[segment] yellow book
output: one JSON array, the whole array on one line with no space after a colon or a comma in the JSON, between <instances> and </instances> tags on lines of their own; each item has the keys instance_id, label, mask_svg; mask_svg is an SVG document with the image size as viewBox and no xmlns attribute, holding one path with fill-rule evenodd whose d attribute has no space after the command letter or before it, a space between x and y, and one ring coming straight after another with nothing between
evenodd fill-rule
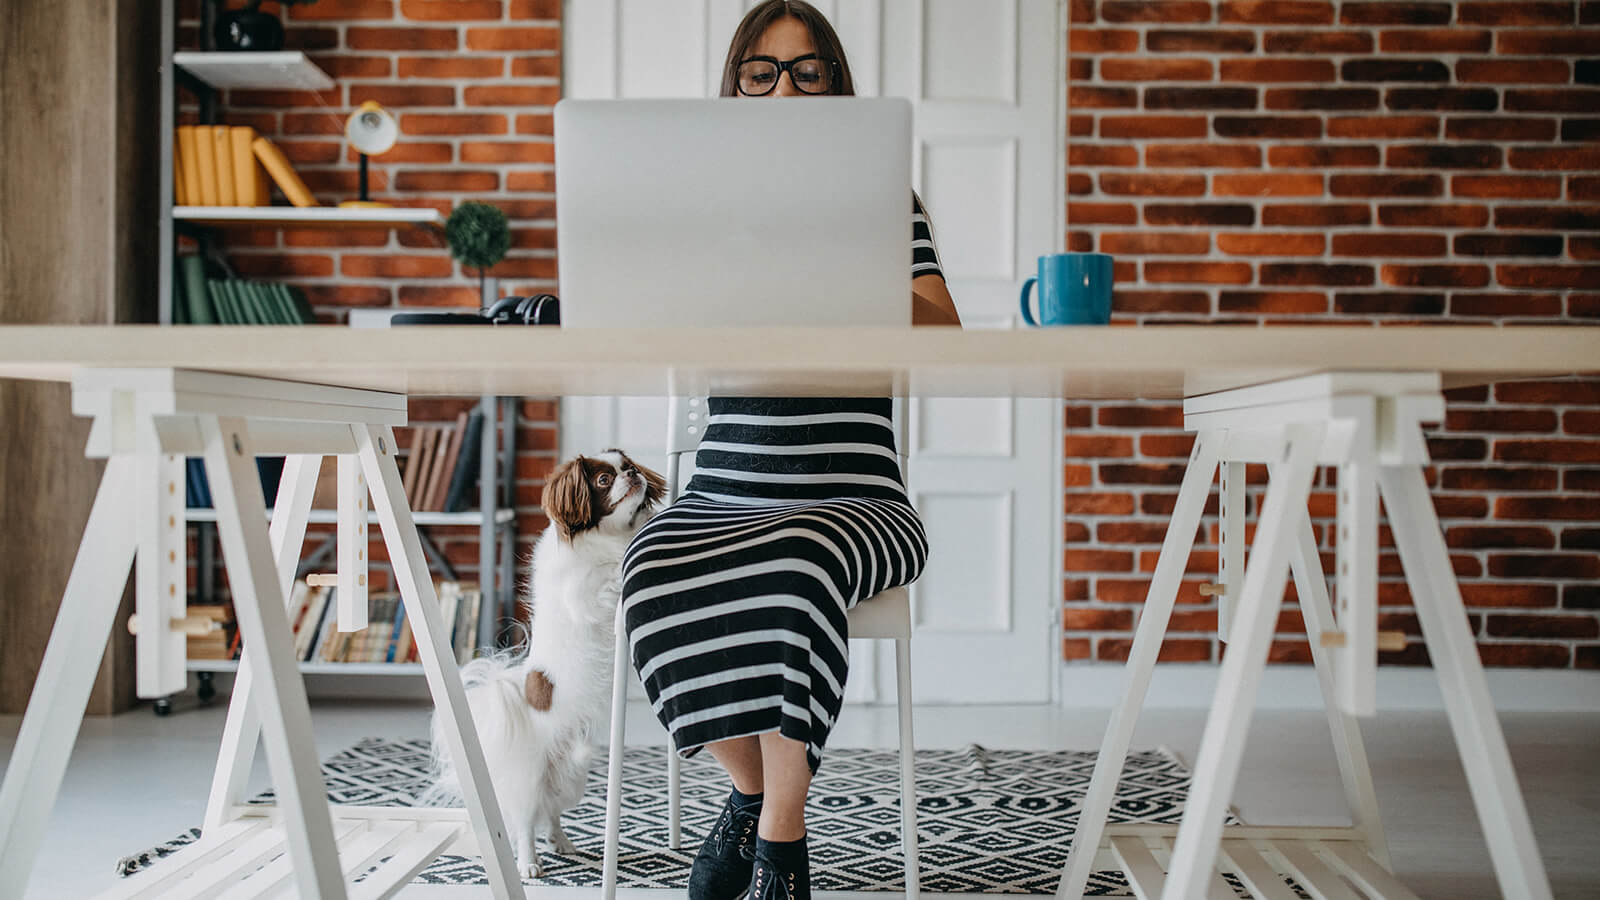
<instances>
[{"instance_id":1,"label":"yellow book","mask_svg":"<svg viewBox=\"0 0 1600 900\"><path fill-rule=\"evenodd\" d=\"M178 129L174 129L172 144L173 176L173 204L179 206L188 205L187 196L187 185L184 177L184 173L180 138Z\"/></svg>"},{"instance_id":2,"label":"yellow book","mask_svg":"<svg viewBox=\"0 0 1600 900\"><path fill-rule=\"evenodd\" d=\"M252 145L257 135L254 128L247 126L233 126L228 130L230 135L234 184L235 204L241 206L261 206L270 204L270 196L265 175L255 157Z\"/></svg>"},{"instance_id":3,"label":"yellow book","mask_svg":"<svg viewBox=\"0 0 1600 900\"><path fill-rule=\"evenodd\" d=\"M225 125L212 126L215 168L218 185L218 205L231 206L239 205L236 200L235 189L234 168L232 160L231 133L230 127Z\"/></svg>"},{"instance_id":4,"label":"yellow book","mask_svg":"<svg viewBox=\"0 0 1600 900\"><path fill-rule=\"evenodd\" d=\"M215 157L215 143L212 134L212 126L195 126L195 155L200 181L200 196L199 205L212 206L218 205L219 196Z\"/></svg>"},{"instance_id":5,"label":"yellow book","mask_svg":"<svg viewBox=\"0 0 1600 900\"><path fill-rule=\"evenodd\" d=\"M295 207L312 207L320 205L279 148L267 138L257 137L252 144L255 154L279 188Z\"/></svg>"},{"instance_id":6,"label":"yellow book","mask_svg":"<svg viewBox=\"0 0 1600 900\"><path fill-rule=\"evenodd\" d=\"M203 202L201 189L195 126L185 125L178 128L178 156L183 173L185 186L183 202L188 205L199 205Z\"/></svg>"}]
</instances>

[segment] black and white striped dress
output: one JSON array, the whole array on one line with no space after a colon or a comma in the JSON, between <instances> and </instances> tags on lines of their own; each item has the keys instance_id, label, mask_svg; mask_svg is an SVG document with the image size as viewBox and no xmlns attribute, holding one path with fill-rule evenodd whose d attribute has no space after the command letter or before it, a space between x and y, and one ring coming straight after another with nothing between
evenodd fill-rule
<instances>
[{"instance_id":1,"label":"black and white striped dress","mask_svg":"<svg viewBox=\"0 0 1600 900\"><path fill-rule=\"evenodd\" d=\"M691 755L707 743L773 731L805 743L813 772L841 707L848 666L846 610L877 592L913 581L926 565L927 543L921 521L909 503L901 474L889 399L712 398L693 476L684 494L641 529L624 557L622 598L633 663L651 702L681 755ZM913 275L941 274L930 227L920 202L913 197Z\"/></svg>"}]
</instances>

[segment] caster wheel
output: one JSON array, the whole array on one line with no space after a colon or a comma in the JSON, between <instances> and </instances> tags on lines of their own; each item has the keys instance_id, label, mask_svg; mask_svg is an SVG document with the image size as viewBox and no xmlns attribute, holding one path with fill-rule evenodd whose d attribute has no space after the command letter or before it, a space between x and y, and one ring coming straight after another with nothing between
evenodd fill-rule
<instances>
[{"instance_id":1,"label":"caster wheel","mask_svg":"<svg viewBox=\"0 0 1600 900\"><path fill-rule=\"evenodd\" d=\"M173 707L170 698L162 698L155 701L153 709L155 714L160 717L164 717L170 715Z\"/></svg>"},{"instance_id":2,"label":"caster wheel","mask_svg":"<svg viewBox=\"0 0 1600 900\"><path fill-rule=\"evenodd\" d=\"M216 691L211 673L200 673L197 689L197 694L198 698L201 703L209 703L216 697Z\"/></svg>"}]
</instances>

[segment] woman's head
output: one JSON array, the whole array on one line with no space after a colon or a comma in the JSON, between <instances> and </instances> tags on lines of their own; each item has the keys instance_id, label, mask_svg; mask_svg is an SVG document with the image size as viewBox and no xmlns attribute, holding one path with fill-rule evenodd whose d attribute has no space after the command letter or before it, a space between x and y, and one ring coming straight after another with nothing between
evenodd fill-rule
<instances>
[{"instance_id":1,"label":"woman's head","mask_svg":"<svg viewBox=\"0 0 1600 900\"><path fill-rule=\"evenodd\" d=\"M749 11L735 31L724 67L720 93L721 97L753 96L787 96L811 94L854 95L853 82L841 42L826 18L805 0L766 0Z\"/></svg>"}]
</instances>

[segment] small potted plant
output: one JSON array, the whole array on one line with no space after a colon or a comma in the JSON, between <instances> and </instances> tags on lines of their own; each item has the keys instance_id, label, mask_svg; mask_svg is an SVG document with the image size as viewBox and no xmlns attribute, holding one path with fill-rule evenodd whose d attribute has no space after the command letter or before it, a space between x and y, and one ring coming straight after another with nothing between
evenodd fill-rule
<instances>
[{"instance_id":1,"label":"small potted plant","mask_svg":"<svg viewBox=\"0 0 1600 900\"><path fill-rule=\"evenodd\" d=\"M282 49L285 35L283 25L277 17L259 10L262 0L247 0L242 8L237 10L219 9L213 33L216 49L220 51L274 51ZM313 3L317 0L277 0L286 9L292 5ZM226 0L217 0L219 6Z\"/></svg>"},{"instance_id":2,"label":"small potted plant","mask_svg":"<svg viewBox=\"0 0 1600 900\"><path fill-rule=\"evenodd\" d=\"M487 276L487 270L502 260L510 247L511 239L507 216L500 208L487 203L471 201L460 204L452 211L445 225L445 236L453 257L465 267L477 268L480 281L480 299L482 308L486 310L498 299L498 288L493 278Z\"/></svg>"}]
</instances>

